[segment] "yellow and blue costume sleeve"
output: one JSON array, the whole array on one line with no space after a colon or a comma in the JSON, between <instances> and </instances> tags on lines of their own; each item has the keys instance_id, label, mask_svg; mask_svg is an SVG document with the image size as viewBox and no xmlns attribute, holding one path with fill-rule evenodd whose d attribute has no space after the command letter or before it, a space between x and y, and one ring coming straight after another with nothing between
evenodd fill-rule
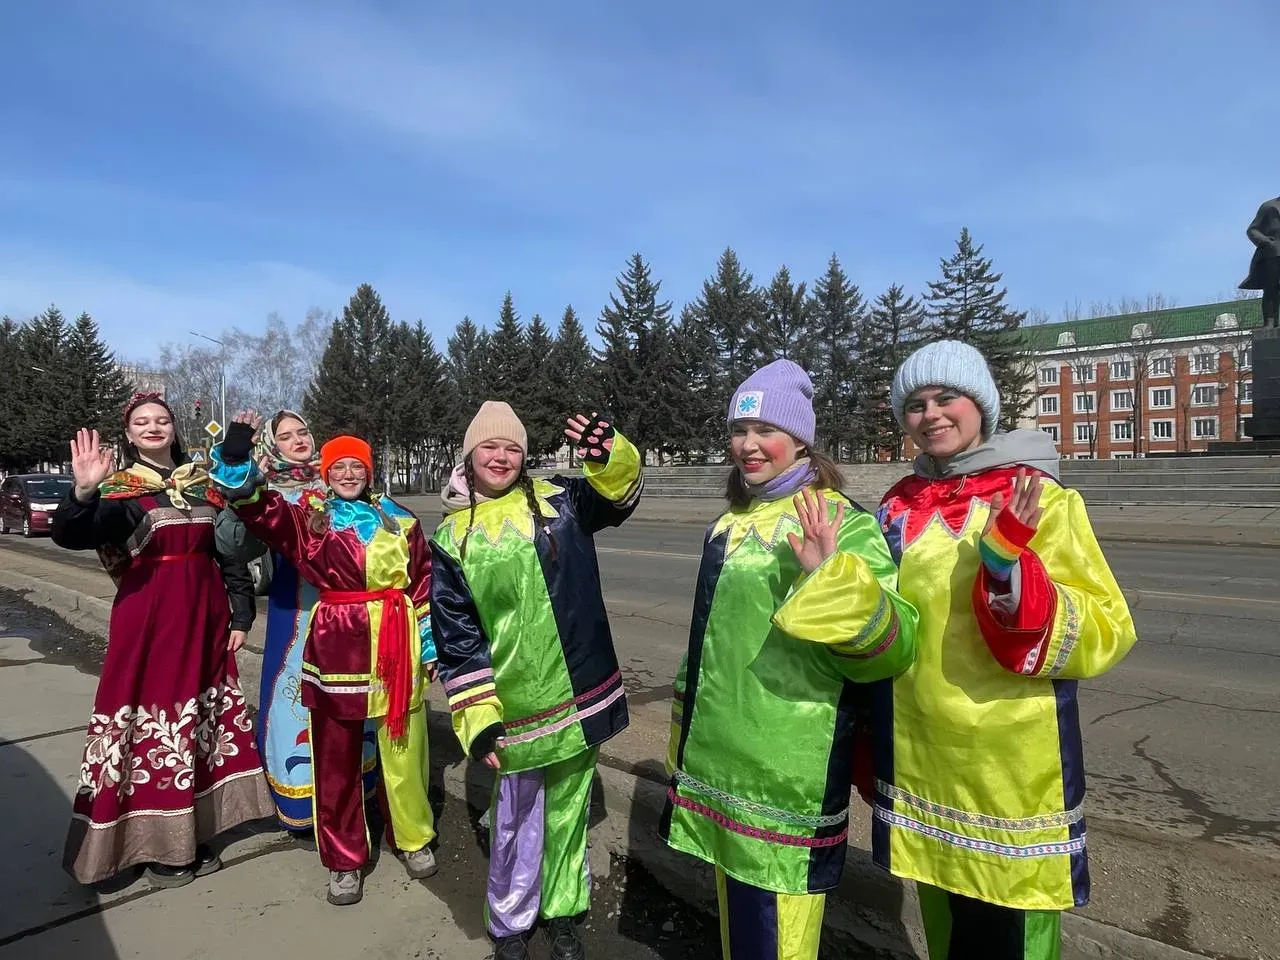
<instances>
[{"instance_id":1,"label":"yellow and blue costume sleeve","mask_svg":"<svg viewBox=\"0 0 1280 960\"><path fill-rule=\"evenodd\" d=\"M643 488L643 463L639 451L624 435L615 431L608 462L598 463L588 460L583 463L584 477L567 481L576 510L583 526L592 533L609 526L616 526L628 518L638 504Z\"/></svg>"},{"instance_id":2,"label":"yellow and blue costume sleeve","mask_svg":"<svg viewBox=\"0 0 1280 960\"><path fill-rule=\"evenodd\" d=\"M1016 564L1017 606L1011 614L994 607L990 571L981 566L974 588L973 602L980 629L991 653L1007 670L1031 677L1077 680L1100 676L1121 661L1136 641L1136 632L1127 603L1094 536L1083 500L1077 491L1046 484L1041 495L1042 517L1027 547L1012 561Z\"/></svg>"},{"instance_id":3,"label":"yellow and blue costume sleeve","mask_svg":"<svg viewBox=\"0 0 1280 960\"><path fill-rule=\"evenodd\" d=\"M488 639L485 635L473 597L460 565L444 548L434 541L430 544L431 560L431 578L429 619L439 661L440 674L448 700L453 728L465 752L470 755L475 739L488 728L503 721L503 707L498 698Z\"/></svg>"},{"instance_id":4,"label":"yellow and blue costume sleeve","mask_svg":"<svg viewBox=\"0 0 1280 960\"><path fill-rule=\"evenodd\" d=\"M775 627L795 638L824 645L836 659L843 673L854 682L867 682L900 675L915 661L917 609L896 592L898 572L875 516L854 506L848 506L837 537L836 551L811 573L803 576L772 618Z\"/></svg>"}]
</instances>

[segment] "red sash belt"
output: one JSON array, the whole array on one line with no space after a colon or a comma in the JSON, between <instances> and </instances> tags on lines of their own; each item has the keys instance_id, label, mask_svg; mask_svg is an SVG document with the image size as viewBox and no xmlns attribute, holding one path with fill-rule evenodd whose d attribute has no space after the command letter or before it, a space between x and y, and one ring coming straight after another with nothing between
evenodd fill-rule
<instances>
[{"instance_id":1,"label":"red sash belt","mask_svg":"<svg viewBox=\"0 0 1280 960\"><path fill-rule=\"evenodd\" d=\"M407 626L408 610L404 591L396 587L380 591L321 591L319 600L324 604L349 605L382 602L381 619L378 635L378 653L376 672L388 695L387 730L392 739L398 739L405 734L412 679Z\"/></svg>"}]
</instances>

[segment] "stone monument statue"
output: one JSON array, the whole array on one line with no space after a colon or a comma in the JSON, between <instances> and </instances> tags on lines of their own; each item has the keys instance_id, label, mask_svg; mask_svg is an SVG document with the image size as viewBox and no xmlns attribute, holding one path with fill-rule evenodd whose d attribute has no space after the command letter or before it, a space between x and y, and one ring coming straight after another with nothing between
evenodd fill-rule
<instances>
[{"instance_id":1,"label":"stone monument statue","mask_svg":"<svg viewBox=\"0 0 1280 960\"><path fill-rule=\"evenodd\" d=\"M1254 440L1252 453L1280 453L1280 197L1262 203L1247 231L1248 237L1256 246L1248 275L1240 285L1241 289L1262 290L1262 327L1252 330L1252 396L1253 412L1245 432Z\"/></svg>"},{"instance_id":2,"label":"stone monument statue","mask_svg":"<svg viewBox=\"0 0 1280 960\"><path fill-rule=\"evenodd\" d=\"M1242 289L1262 291L1263 327L1280 327L1280 197L1262 203L1246 234L1256 247L1247 277L1238 285Z\"/></svg>"}]
</instances>

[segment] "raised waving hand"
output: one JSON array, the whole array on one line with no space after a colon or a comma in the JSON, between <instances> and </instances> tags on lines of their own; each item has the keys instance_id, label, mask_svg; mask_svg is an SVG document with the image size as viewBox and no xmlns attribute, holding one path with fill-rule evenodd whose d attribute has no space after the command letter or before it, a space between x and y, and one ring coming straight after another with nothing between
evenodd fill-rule
<instances>
[{"instance_id":1,"label":"raised waving hand","mask_svg":"<svg viewBox=\"0 0 1280 960\"><path fill-rule=\"evenodd\" d=\"M82 501L90 499L97 491L99 486L114 472L115 460L114 449L101 447L99 431L81 428L70 444L72 468L75 480L75 497Z\"/></svg>"}]
</instances>

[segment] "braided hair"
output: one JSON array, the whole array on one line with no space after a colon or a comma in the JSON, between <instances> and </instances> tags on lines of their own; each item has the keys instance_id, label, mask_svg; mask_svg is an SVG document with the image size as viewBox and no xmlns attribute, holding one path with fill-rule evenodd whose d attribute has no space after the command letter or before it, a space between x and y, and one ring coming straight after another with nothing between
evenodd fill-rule
<instances>
[{"instance_id":1,"label":"braided hair","mask_svg":"<svg viewBox=\"0 0 1280 960\"><path fill-rule=\"evenodd\" d=\"M477 504L475 490L475 473L472 458L469 454L464 461L464 476L467 488L469 503L469 518L467 528L460 551L460 559L465 562L469 540L474 523Z\"/></svg>"},{"instance_id":2,"label":"braided hair","mask_svg":"<svg viewBox=\"0 0 1280 960\"><path fill-rule=\"evenodd\" d=\"M531 512L535 530L535 541L538 533L545 533L548 539L550 554L553 559L557 556L557 546L554 537L548 529L546 519L542 514L535 490L532 477L528 473L523 463L515 483L525 495L526 502ZM467 529L460 550L460 560L465 561L469 539L474 523L477 503L475 489L475 471L471 456L464 458L463 472L467 487L469 504L469 517Z\"/></svg>"},{"instance_id":3,"label":"braided hair","mask_svg":"<svg viewBox=\"0 0 1280 960\"><path fill-rule=\"evenodd\" d=\"M545 533L548 539L550 556L554 560L557 555L557 547L554 537L548 529L546 519L542 514L535 490L533 481L523 464L516 482L524 493L527 504L532 514L535 528L535 540L538 533Z\"/></svg>"}]
</instances>

